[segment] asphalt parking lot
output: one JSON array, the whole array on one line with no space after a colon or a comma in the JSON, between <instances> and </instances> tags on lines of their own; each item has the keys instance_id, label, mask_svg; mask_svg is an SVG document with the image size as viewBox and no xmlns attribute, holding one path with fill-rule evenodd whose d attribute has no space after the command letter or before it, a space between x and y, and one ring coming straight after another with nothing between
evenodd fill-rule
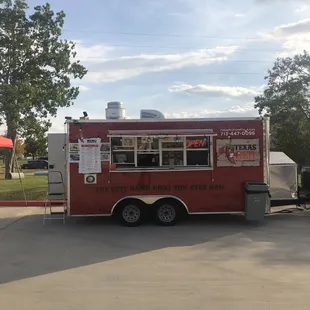
<instances>
[{"instance_id":1,"label":"asphalt parking lot","mask_svg":"<svg viewBox=\"0 0 310 310\"><path fill-rule=\"evenodd\" d=\"M208 309L250 310L279 309L310 309L310 212L298 212L291 214L276 214L267 217L264 225L252 225L244 222L242 218L235 216L193 218L174 227L158 227L152 224L148 224L135 228L121 227L110 219L72 220L65 225L55 222L42 226L42 208L0 208L0 308L8 310L25 309L39 310L52 309L121 309L132 310L175 309L179 310Z\"/></svg>"}]
</instances>

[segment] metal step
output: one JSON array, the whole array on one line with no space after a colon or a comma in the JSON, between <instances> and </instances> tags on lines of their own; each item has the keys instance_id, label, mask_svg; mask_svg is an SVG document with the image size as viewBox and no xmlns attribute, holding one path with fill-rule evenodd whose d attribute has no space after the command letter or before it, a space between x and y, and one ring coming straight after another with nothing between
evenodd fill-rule
<instances>
[{"instance_id":1,"label":"metal step","mask_svg":"<svg viewBox=\"0 0 310 310\"><path fill-rule=\"evenodd\" d=\"M55 200L49 200L48 206L54 206L63 207L67 205L67 204L66 202L62 200L58 200L58 201L54 199Z\"/></svg>"},{"instance_id":2,"label":"metal step","mask_svg":"<svg viewBox=\"0 0 310 310\"><path fill-rule=\"evenodd\" d=\"M59 175L59 181L52 182L48 182L48 189L44 208L44 212L43 225L44 225L46 220L62 220L65 225L65 220L67 213L67 203L65 190L64 179L61 172L59 171L49 171L49 175L53 173ZM54 188L53 190L50 186L51 185L62 185L61 189ZM53 206L56 210L54 211L52 210ZM57 210L62 210L60 211L55 211ZM55 192L52 191L55 190Z\"/></svg>"}]
</instances>

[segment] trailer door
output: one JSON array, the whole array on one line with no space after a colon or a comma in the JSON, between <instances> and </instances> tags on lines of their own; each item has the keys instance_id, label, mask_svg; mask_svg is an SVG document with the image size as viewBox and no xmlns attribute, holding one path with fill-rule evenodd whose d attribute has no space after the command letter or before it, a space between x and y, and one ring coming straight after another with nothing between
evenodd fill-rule
<instances>
[{"instance_id":1,"label":"trailer door","mask_svg":"<svg viewBox=\"0 0 310 310\"><path fill-rule=\"evenodd\" d=\"M65 189L65 196L67 199L67 185L66 180L67 182L66 167L66 155L65 148L66 140L65 142L66 137L66 133L49 133L48 136L48 160L49 168L48 181L49 183L56 182L60 182L60 174L54 172L59 171L63 178ZM49 188L52 193L63 192L62 184L56 184Z\"/></svg>"}]
</instances>

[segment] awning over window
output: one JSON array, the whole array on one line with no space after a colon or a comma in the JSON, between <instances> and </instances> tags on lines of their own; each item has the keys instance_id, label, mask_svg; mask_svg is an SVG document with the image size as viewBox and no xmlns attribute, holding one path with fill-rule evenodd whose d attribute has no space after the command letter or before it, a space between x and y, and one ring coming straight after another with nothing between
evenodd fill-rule
<instances>
[{"instance_id":1,"label":"awning over window","mask_svg":"<svg viewBox=\"0 0 310 310\"><path fill-rule=\"evenodd\" d=\"M214 130L210 129L173 129L169 130L110 130L108 133L108 137L114 137L118 136L127 137L148 136L201 136L214 136L218 135L212 131Z\"/></svg>"}]
</instances>

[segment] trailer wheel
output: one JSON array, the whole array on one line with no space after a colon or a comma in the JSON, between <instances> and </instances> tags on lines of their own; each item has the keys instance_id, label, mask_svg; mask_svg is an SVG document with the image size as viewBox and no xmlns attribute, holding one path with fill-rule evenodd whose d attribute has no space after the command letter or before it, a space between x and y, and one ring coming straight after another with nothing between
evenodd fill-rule
<instances>
[{"instance_id":1,"label":"trailer wheel","mask_svg":"<svg viewBox=\"0 0 310 310\"><path fill-rule=\"evenodd\" d=\"M141 207L139 203L135 201L129 201L121 205L118 211L118 216L120 221L123 225L133 227L138 226L141 224L142 218L142 212Z\"/></svg>"},{"instance_id":2,"label":"trailer wheel","mask_svg":"<svg viewBox=\"0 0 310 310\"><path fill-rule=\"evenodd\" d=\"M178 221L180 213L180 209L178 204L176 202L170 201L163 201L156 204L156 220L159 225L166 226L170 226L174 225Z\"/></svg>"}]
</instances>

